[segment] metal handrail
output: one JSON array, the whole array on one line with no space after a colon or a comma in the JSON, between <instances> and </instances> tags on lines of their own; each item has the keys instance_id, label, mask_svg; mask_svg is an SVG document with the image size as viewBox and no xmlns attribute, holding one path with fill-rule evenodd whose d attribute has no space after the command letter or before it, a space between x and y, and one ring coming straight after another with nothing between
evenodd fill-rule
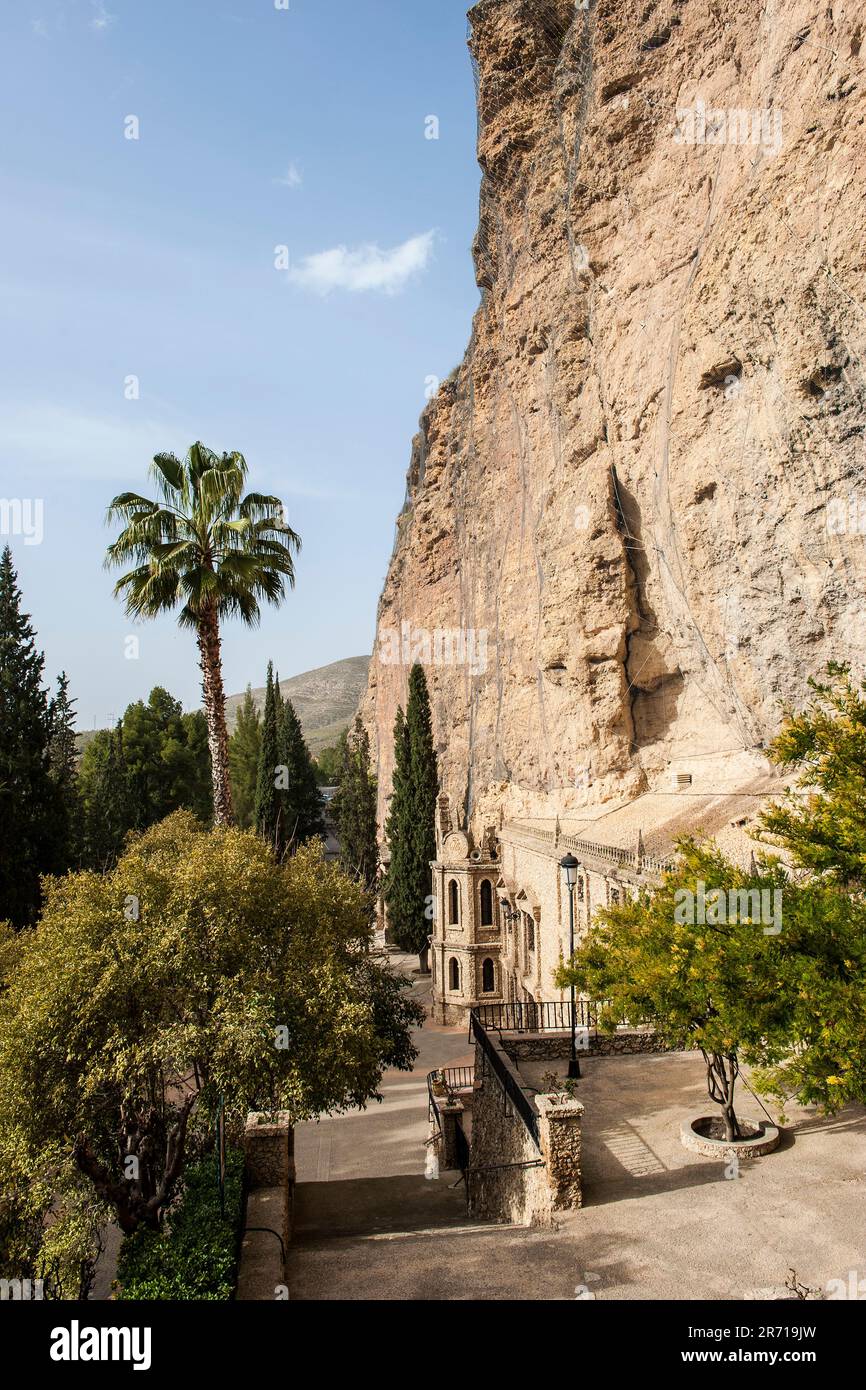
<instances>
[{"instance_id":1,"label":"metal handrail","mask_svg":"<svg viewBox=\"0 0 866 1390\"><path fill-rule=\"evenodd\" d=\"M568 1032L572 1026L572 1006L570 1001L524 1002L479 1004L472 1012L485 1028L507 1033ZM592 1029L597 1033L601 1014L610 1007L610 1002L603 1000L577 1000L574 1007L575 1027L584 1030ZM629 1021L621 1017L617 1022L626 1026Z\"/></svg>"},{"instance_id":2,"label":"metal handrail","mask_svg":"<svg viewBox=\"0 0 866 1390\"><path fill-rule=\"evenodd\" d=\"M451 1091L471 1089L474 1084L474 1066L440 1069L439 1074L442 1078L447 1089Z\"/></svg>"},{"instance_id":3,"label":"metal handrail","mask_svg":"<svg viewBox=\"0 0 866 1390\"><path fill-rule=\"evenodd\" d=\"M437 1082L444 1085L449 1099L457 1091L473 1089L474 1083L474 1066L436 1069L427 1074L428 1106L428 1115L430 1119L435 1118L441 1133L441 1121L437 1101L443 1098L436 1095L434 1087Z\"/></svg>"},{"instance_id":4,"label":"metal handrail","mask_svg":"<svg viewBox=\"0 0 866 1390\"><path fill-rule=\"evenodd\" d=\"M481 1048L491 1072L495 1076L535 1144L540 1150L540 1137L537 1113L525 1093L518 1084L510 1071L504 1064L497 1050L493 1045L475 1010L470 1013L470 1025L472 1035Z\"/></svg>"},{"instance_id":5,"label":"metal handrail","mask_svg":"<svg viewBox=\"0 0 866 1390\"><path fill-rule=\"evenodd\" d=\"M442 1132L442 1125L438 1107L433 1089L433 1079L439 1074L435 1071L427 1074L428 1106L428 1120L435 1119L441 1135Z\"/></svg>"}]
</instances>

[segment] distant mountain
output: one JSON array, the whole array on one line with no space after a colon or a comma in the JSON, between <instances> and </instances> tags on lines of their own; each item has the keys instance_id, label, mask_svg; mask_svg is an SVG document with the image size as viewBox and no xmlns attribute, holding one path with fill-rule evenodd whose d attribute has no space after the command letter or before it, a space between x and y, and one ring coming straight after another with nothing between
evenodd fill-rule
<instances>
[{"instance_id":1,"label":"distant mountain","mask_svg":"<svg viewBox=\"0 0 866 1390\"><path fill-rule=\"evenodd\" d=\"M305 737L311 752L316 755L324 748L335 744L341 733L352 720L367 685L370 656L356 656L279 681L283 696L292 701L302 725ZM238 709L244 698L243 693L227 697L226 706L229 731L233 730ZM82 730L76 734L77 751L80 757L89 742L95 737L97 730ZM253 696L259 711L263 709L265 692L263 687L253 689Z\"/></svg>"},{"instance_id":2,"label":"distant mountain","mask_svg":"<svg viewBox=\"0 0 866 1390\"><path fill-rule=\"evenodd\" d=\"M336 741L343 729L351 722L367 685L370 656L356 656L279 681L282 695L291 701L301 722L306 740L312 753L316 754ZM238 709L245 698L242 693L228 697L226 704L229 729L233 729ZM254 688L252 694L258 709L264 709L265 688Z\"/></svg>"}]
</instances>

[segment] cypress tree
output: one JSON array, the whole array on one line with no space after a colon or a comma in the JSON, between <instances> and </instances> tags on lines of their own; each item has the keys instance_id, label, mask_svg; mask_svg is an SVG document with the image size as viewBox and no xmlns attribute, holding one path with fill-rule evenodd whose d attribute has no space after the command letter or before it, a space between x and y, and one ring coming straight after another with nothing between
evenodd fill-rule
<instances>
[{"instance_id":1,"label":"cypress tree","mask_svg":"<svg viewBox=\"0 0 866 1390\"><path fill-rule=\"evenodd\" d=\"M432 732L432 722L427 685L422 666L416 664L410 672L406 716L399 708L395 728L395 763L394 788L385 829L391 857L385 884L385 898L396 943L404 952L418 951L421 971L426 972L430 929L428 906L431 893L431 863L435 858L435 813L438 790L438 772Z\"/></svg>"},{"instance_id":2,"label":"cypress tree","mask_svg":"<svg viewBox=\"0 0 866 1390\"><path fill-rule=\"evenodd\" d=\"M229 760L233 805L236 819L239 827L248 828L254 824L256 792L261 741L261 719L254 703L251 688L247 686L243 703L238 712L235 728L229 743Z\"/></svg>"},{"instance_id":3,"label":"cypress tree","mask_svg":"<svg viewBox=\"0 0 866 1390\"><path fill-rule=\"evenodd\" d=\"M283 717L284 703L280 682L279 674L277 670L274 675L274 697L278 730L281 726Z\"/></svg>"},{"instance_id":4,"label":"cypress tree","mask_svg":"<svg viewBox=\"0 0 866 1390\"><path fill-rule=\"evenodd\" d=\"M412 867L410 784L410 745L407 725L402 707L398 706L394 727L394 768L391 793L385 824L385 835L389 852L389 861L384 883L384 895L389 926L399 945L406 938L407 927L411 928L413 908L411 891Z\"/></svg>"},{"instance_id":5,"label":"cypress tree","mask_svg":"<svg viewBox=\"0 0 866 1390\"><path fill-rule=\"evenodd\" d=\"M40 905L39 874L51 869L52 787L50 772L50 742L51 724L47 693L42 684L44 658L35 647L35 633L26 614L20 612L21 595L8 545L0 558L0 918L19 928L35 921Z\"/></svg>"},{"instance_id":6,"label":"cypress tree","mask_svg":"<svg viewBox=\"0 0 866 1390\"><path fill-rule=\"evenodd\" d=\"M54 872L61 873L79 866L83 849L83 815L78 776L74 702L69 696L69 682L65 672L61 672L57 682L57 692L49 705L49 769L53 788L52 809L52 855Z\"/></svg>"},{"instance_id":7,"label":"cypress tree","mask_svg":"<svg viewBox=\"0 0 866 1390\"><path fill-rule=\"evenodd\" d=\"M406 717L410 746L410 767L414 812L413 816L415 864L418 877L416 899L421 918L414 940L419 942L422 970L427 968L428 942L433 917L429 909L432 891L431 863L436 859L435 820L438 791L438 769L434 743L429 693L423 667L417 663L410 671Z\"/></svg>"},{"instance_id":8,"label":"cypress tree","mask_svg":"<svg viewBox=\"0 0 866 1390\"><path fill-rule=\"evenodd\" d=\"M324 834L323 803L313 762L303 735L302 728L291 701L286 700L283 707L280 743L280 762L285 771L285 785L282 791L283 823L286 845L298 846L306 840Z\"/></svg>"},{"instance_id":9,"label":"cypress tree","mask_svg":"<svg viewBox=\"0 0 866 1390\"><path fill-rule=\"evenodd\" d=\"M280 774L280 732L277 721L277 696L275 692L272 663L268 663L265 705L262 723L254 813L256 829L271 845L277 855L281 856L284 848L281 797L277 784Z\"/></svg>"},{"instance_id":10,"label":"cypress tree","mask_svg":"<svg viewBox=\"0 0 866 1390\"><path fill-rule=\"evenodd\" d=\"M358 714L352 728L341 740L342 756L339 789L334 798L332 806L340 848L340 860L346 871L361 881L369 893L375 892L378 875L377 804L377 783L371 764L369 736Z\"/></svg>"}]
</instances>

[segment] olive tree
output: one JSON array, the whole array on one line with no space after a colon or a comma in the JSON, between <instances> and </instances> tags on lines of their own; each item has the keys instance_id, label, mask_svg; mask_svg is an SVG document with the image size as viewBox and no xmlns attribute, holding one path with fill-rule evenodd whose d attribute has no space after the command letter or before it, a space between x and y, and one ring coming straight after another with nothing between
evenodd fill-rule
<instances>
[{"instance_id":1,"label":"olive tree","mask_svg":"<svg viewBox=\"0 0 866 1390\"><path fill-rule=\"evenodd\" d=\"M383 1068L409 1069L415 1056L410 1030L422 1017L398 978L368 952L371 928L364 891L310 845L281 865L255 833L225 827L207 831L189 813L179 812L130 842L111 874L80 873L47 883L45 908L37 929L15 944L0 1001L0 1193L11 1168L38 1170L48 1152L65 1155L128 1234L142 1225L156 1227L180 1180L188 1157L210 1134L220 1104L230 1125L240 1127L249 1111L288 1111L294 1121L365 1105L377 1096Z\"/></svg>"}]
</instances>

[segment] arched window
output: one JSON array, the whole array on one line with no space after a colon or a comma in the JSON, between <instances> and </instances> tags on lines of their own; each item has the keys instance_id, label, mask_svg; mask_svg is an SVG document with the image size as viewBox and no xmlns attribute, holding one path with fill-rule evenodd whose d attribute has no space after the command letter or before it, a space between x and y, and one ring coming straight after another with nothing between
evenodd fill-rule
<instances>
[{"instance_id":1,"label":"arched window","mask_svg":"<svg viewBox=\"0 0 866 1390\"><path fill-rule=\"evenodd\" d=\"M481 882L480 889L480 896L481 916L480 923L482 927L491 926L494 924L493 908L493 894L491 881L486 879Z\"/></svg>"},{"instance_id":2,"label":"arched window","mask_svg":"<svg viewBox=\"0 0 866 1390\"><path fill-rule=\"evenodd\" d=\"M449 883L448 889L449 907L449 915L448 920L450 925L455 925L459 923L459 888L456 880L452 879Z\"/></svg>"},{"instance_id":3,"label":"arched window","mask_svg":"<svg viewBox=\"0 0 866 1390\"><path fill-rule=\"evenodd\" d=\"M452 992L460 991L460 968L458 960L452 957L449 962L449 987Z\"/></svg>"},{"instance_id":4,"label":"arched window","mask_svg":"<svg viewBox=\"0 0 866 1390\"><path fill-rule=\"evenodd\" d=\"M482 992L487 993L495 992L495 980L494 965L492 959L487 958L483 960L482 969Z\"/></svg>"},{"instance_id":5,"label":"arched window","mask_svg":"<svg viewBox=\"0 0 866 1390\"><path fill-rule=\"evenodd\" d=\"M535 923L533 918L530 914L524 913L524 918L526 937L526 946L527 952L533 952L535 949Z\"/></svg>"}]
</instances>

